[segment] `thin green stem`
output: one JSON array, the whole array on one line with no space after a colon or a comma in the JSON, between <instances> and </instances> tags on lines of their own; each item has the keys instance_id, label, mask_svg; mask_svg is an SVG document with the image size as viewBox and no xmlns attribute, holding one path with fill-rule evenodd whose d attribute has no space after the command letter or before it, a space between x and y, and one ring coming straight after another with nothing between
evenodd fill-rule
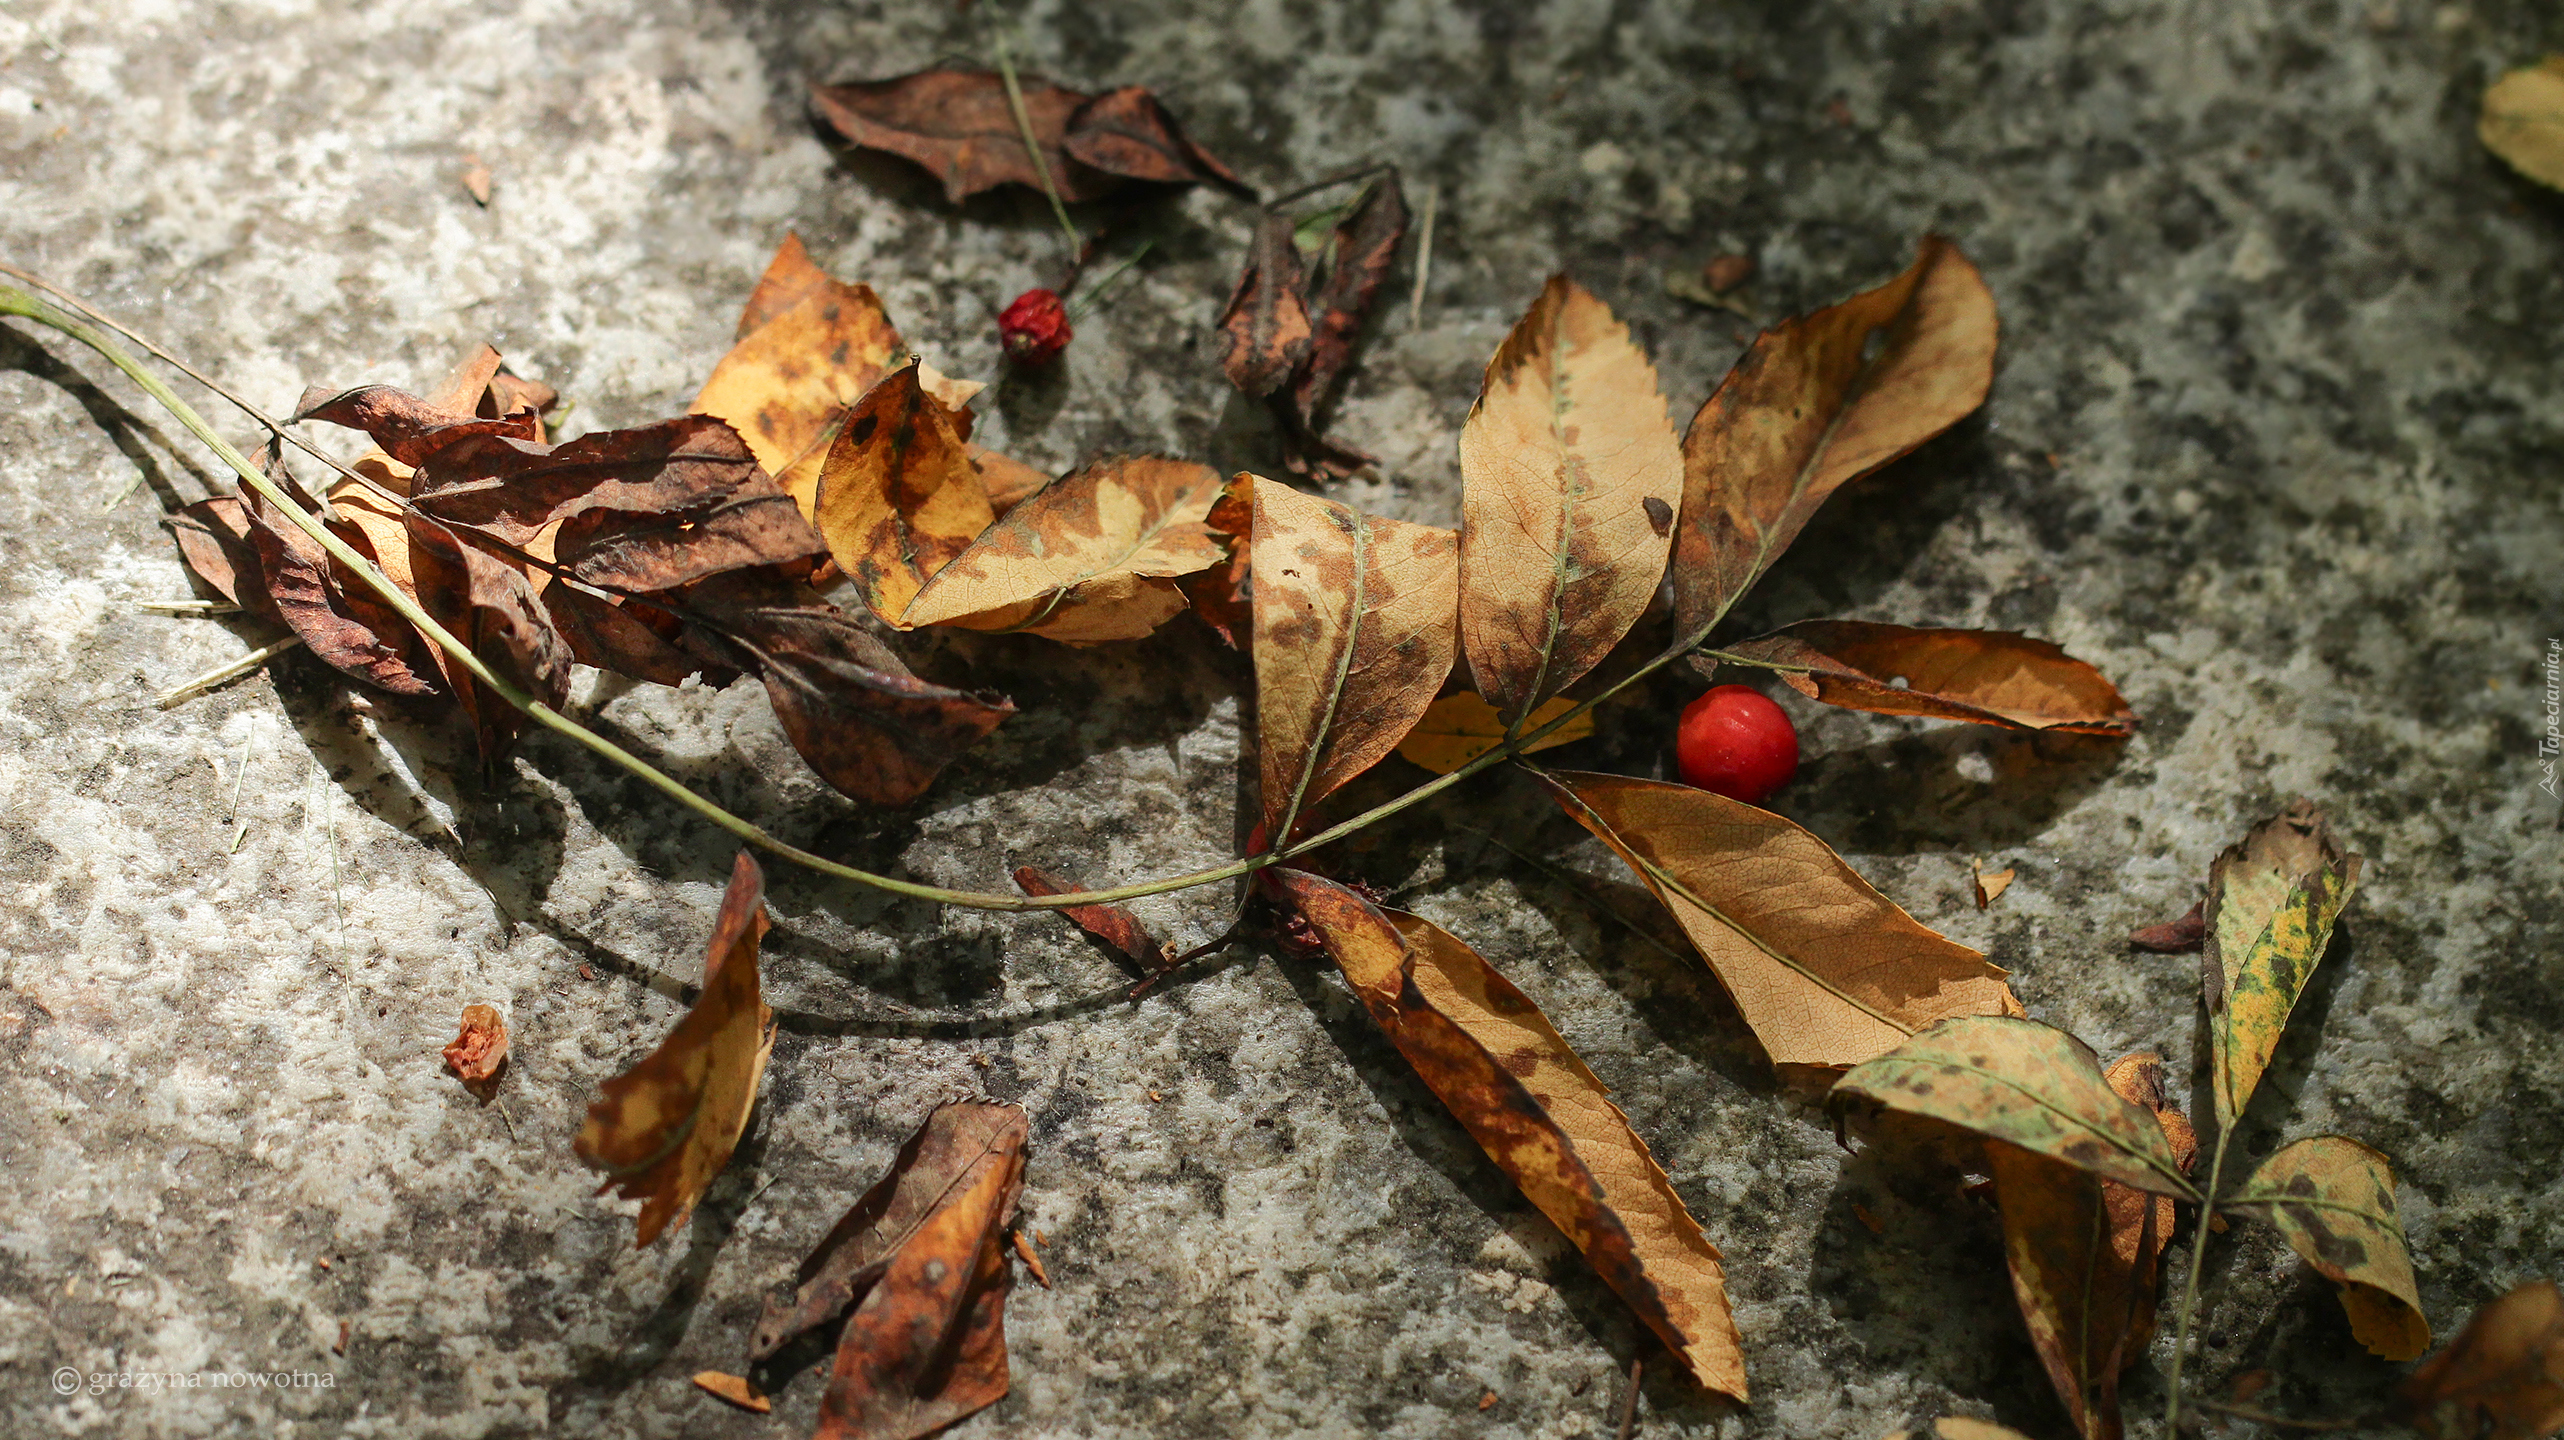
<instances>
[{"instance_id":1,"label":"thin green stem","mask_svg":"<svg viewBox=\"0 0 2564 1440\"><path fill-rule=\"evenodd\" d=\"M1701 657L1718 663L1763 669L1786 673L1813 673L1813 667L1732 653L1728 651L1704 648L1697 652Z\"/></svg>"},{"instance_id":2,"label":"thin green stem","mask_svg":"<svg viewBox=\"0 0 2564 1440\"><path fill-rule=\"evenodd\" d=\"M1015 69L1003 36L999 34L993 38L994 51L1012 114L1040 185L1074 251L1082 249L1084 241L1069 216L1051 175L1031 123Z\"/></svg>"},{"instance_id":3,"label":"thin green stem","mask_svg":"<svg viewBox=\"0 0 2564 1440\"><path fill-rule=\"evenodd\" d=\"M1066 307L1067 316L1072 323L1082 319L1092 311L1112 285L1141 260L1154 247L1154 239L1143 241L1130 255L1090 286Z\"/></svg>"},{"instance_id":4,"label":"thin green stem","mask_svg":"<svg viewBox=\"0 0 2564 1440\"><path fill-rule=\"evenodd\" d=\"M2173 1354L2167 1378L2167 1402L2163 1440L2177 1440L2182 1395L2181 1386L2188 1339L2221 1182L2222 1169L2235 1126L2229 1124L2222 1128L2215 1148L2201 1210L2194 1231L2191 1264L2177 1311Z\"/></svg>"}]
</instances>

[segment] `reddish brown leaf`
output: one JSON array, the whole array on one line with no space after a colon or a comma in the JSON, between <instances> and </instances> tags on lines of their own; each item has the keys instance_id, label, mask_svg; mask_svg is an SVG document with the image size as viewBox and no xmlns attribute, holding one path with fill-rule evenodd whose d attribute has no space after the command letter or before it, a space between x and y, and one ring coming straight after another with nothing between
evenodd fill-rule
<instances>
[{"instance_id":1,"label":"reddish brown leaf","mask_svg":"<svg viewBox=\"0 0 2564 1440\"><path fill-rule=\"evenodd\" d=\"M1174 184L1201 182L1218 183L1253 198L1254 193L1229 168L1189 138L1159 100L1144 87L1126 86L1093 98L1074 111L1066 121L1063 146L1069 157L1097 171L1138 180Z\"/></svg>"},{"instance_id":2,"label":"reddish brown leaf","mask_svg":"<svg viewBox=\"0 0 2564 1440\"><path fill-rule=\"evenodd\" d=\"M1243 271L1218 323L1225 337L1224 370L1231 383L1247 396L1259 398L1276 393L1299 373L1309 355L1314 336L1302 291L1302 269L1289 218L1269 210L1263 215L1249 249Z\"/></svg>"},{"instance_id":3,"label":"reddish brown leaf","mask_svg":"<svg viewBox=\"0 0 2564 1440\"><path fill-rule=\"evenodd\" d=\"M2133 732L2138 719L2109 680L2089 664L2072 658L2051 642L2003 631L1919 628L1859 621L1815 620L1724 648L1737 656L1800 669L1783 670L1778 677L1801 693L1829 704L1886 714L1925 716L2026 729L2119 736Z\"/></svg>"},{"instance_id":4,"label":"reddish brown leaf","mask_svg":"<svg viewBox=\"0 0 2564 1440\"><path fill-rule=\"evenodd\" d=\"M256 492L244 492L243 499L264 588L276 612L316 656L344 674L395 695L414 697L434 695L442 688L426 643L413 627L340 562ZM364 532L348 527L333 527L341 539L380 564L383 559ZM271 476L282 472L281 461L270 465Z\"/></svg>"},{"instance_id":5,"label":"reddish brown leaf","mask_svg":"<svg viewBox=\"0 0 2564 1440\"><path fill-rule=\"evenodd\" d=\"M1166 969L1167 951L1125 905L1070 906L1057 912L1140 967L1145 973ZM1044 897L1073 893L1081 888L1029 865L1014 871L1015 884L1029 896Z\"/></svg>"},{"instance_id":6,"label":"reddish brown leaf","mask_svg":"<svg viewBox=\"0 0 2564 1440\"><path fill-rule=\"evenodd\" d=\"M547 612L520 571L483 550L463 543L450 529L412 510L404 515L410 545L408 560L421 605L485 665L533 699L557 708L567 696L570 649L550 623ZM476 736L485 766L494 764L521 728L523 715L439 649L434 655Z\"/></svg>"},{"instance_id":7,"label":"reddish brown leaf","mask_svg":"<svg viewBox=\"0 0 2564 1440\"><path fill-rule=\"evenodd\" d=\"M179 545L182 561L194 576L224 599L246 610L274 618L276 609L267 594L246 509L239 495L219 495L184 507L165 521Z\"/></svg>"},{"instance_id":8,"label":"reddish brown leaf","mask_svg":"<svg viewBox=\"0 0 2564 1440\"><path fill-rule=\"evenodd\" d=\"M656 1049L625 1073L605 1082L573 1146L581 1161L609 1177L600 1187L645 1202L636 1222L636 1248L646 1246L671 1227L682 1225L710 1183L726 1165L749 1117L775 1033L770 1012L761 1001L757 950L767 926L761 869L745 850L738 854L709 946L700 998Z\"/></svg>"},{"instance_id":9,"label":"reddish brown leaf","mask_svg":"<svg viewBox=\"0 0 2564 1440\"><path fill-rule=\"evenodd\" d=\"M1348 887L1302 872L1279 867L1264 873L1275 895L1306 924L1409 1063L1481 1146L1704 1386L1741 1400L1748 1398L1743 1356L1726 1294L1720 1257L1604 1088L1531 1001L1456 938L1417 917L1384 911Z\"/></svg>"},{"instance_id":10,"label":"reddish brown leaf","mask_svg":"<svg viewBox=\"0 0 2564 1440\"><path fill-rule=\"evenodd\" d=\"M749 1361L758 1365L801 1336L837 1322L868 1295L897 1252L935 1215L989 1171L1020 1170L1021 1153L1029 1133L1026 1113L1018 1106L956 1101L937 1107L906 1141L889 1169L843 1216L798 1267L791 1298L769 1297L751 1337Z\"/></svg>"},{"instance_id":11,"label":"reddish brown leaf","mask_svg":"<svg viewBox=\"0 0 2564 1440\"><path fill-rule=\"evenodd\" d=\"M2398 1406L2413 1425L2434 1440L2542 1440L2564 1429L2564 1293L2552 1279L2525 1283L2479 1310L2450 1344L2424 1362L2401 1386Z\"/></svg>"},{"instance_id":12,"label":"reddish brown leaf","mask_svg":"<svg viewBox=\"0 0 2564 1440\"><path fill-rule=\"evenodd\" d=\"M671 686L681 685L690 675L703 674L706 684L719 688L736 678L736 671L680 649L672 639L682 626L675 616L637 600L602 596L577 585L553 584L541 593L551 619L577 662L654 683Z\"/></svg>"},{"instance_id":13,"label":"reddish brown leaf","mask_svg":"<svg viewBox=\"0 0 2564 1440\"><path fill-rule=\"evenodd\" d=\"M542 424L532 410L492 419L482 419L442 407L388 385L370 385L337 392L312 386L298 402L295 420L319 420L366 432L380 449L403 465L417 467L429 453L473 435L502 436L539 444Z\"/></svg>"},{"instance_id":14,"label":"reddish brown leaf","mask_svg":"<svg viewBox=\"0 0 2564 1440\"><path fill-rule=\"evenodd\" d=\"M484 1004L471 1004L462 1009L458 1036L441 1051L446 1065L473 1093L487 1099L501 1068L508 1058L509 1036L503 1018L494 1007Z\"/></svg>"},{"instance_id":15,"label":"reddish brown leaf","mask_svg":"<svg viewBox=\"0 0 2564 1440\"><path fill-rule=\"evenodd\" d=\"M1410 218L1396 169L1388 169L1364 192L1350 213L1337 225L1324 278L1308 299L1314 332L1307 361L1293 389L1292 402L1302 422L1312 425L1351 361L1353 346L1392 267Z\"/></svg>"},{"instance_id":16,"label":"reddish brown leaf","mask_svg":"<svg viewBox=\"0 0 2564 1440\"><path fill-rule=\"evenodd\" d=\"M914 1440L1001 1399L1010 1385L1002 1313L1013 1279L1002 1239L1015 1211L1022 1178L1023 1114L1016 1106L973 1106L973 1111L992 1112L998 1134L936 1191L932 1204L889 1252L878 1276L845 1321L814 1440ZM895 1203L885 1206L885 1221L896 1216Z\"/></svg>"},{"instance_id":17,"label":"reddish brown leaf","mask_svg":"<svg viewBox=\"0 0 2564 1440\"><path fill-rule=\"evenodd\" d=\"M1767 330L1696 414L1683 443L1683 494L1672 568L1678 640L1696 644L1785 549L1834 490L1904 455L1977 408L1990 387L1997 328L1994 303L1979 274L1951 242L1929 235L1913 267L1881 287Z\"/></svg>"},{"instance_id":18,"label":"reddish brown leaf","mask_svg":"<svg viewBox=\"0 0 2564 1440\"><path fill-rule=\"evenodd\" d=\"M778 492L736 431L716 417L691 415L633 429L599 432L554 447L492 436L469 438L426 454L413 487L413 502L421 512L448 524L476 528L509 545L528 546L547 528L592 512L631 518L696 518L735 498Z\"/></svg>"},{"instance_id":19,"label":"reddish brown leaf","mask_svg":"<svg viewBox=\"0 0 2564 1440\"><path fill-rule=\"evenodd\" d=\"M824 542L789 496L779 493L737 494L700 513L645 518L592 509L563 525L554 541L556 563L570 575L589 584L634 595L668 591L735 570L781 566L789 574L804 574L825 552Z\"/></svg>"},{"instance_id":20,"label":"reddish brown leaf","mask_svg":"<svg viewBox=\"0 0 2564 1440\"><path fill-rule=\"evenodd\" d=\"M1037 170L1011 107L1000 74L936 69L874 82L812 87L813 101L823 118L850 143L907 157L936 176L953 204L1007 182L1038 188L1044 170L1063 201L1076 202L1108 193L1120 179L1072 165L1063 146L1070 116L1092 98L1028 74L1017 77L1025 111L1040 152L1042 170Z\"/></svg>"},{"instance_id":21,"label":"reddish brown leaf","mask_svg":"<svg viewBox=\"0 0 2564 1440\"><path fill-rule=\"evenodd\" d=\"M2205 901L2201 900L2177 920L2140 928L2129 935L2129 943L2140 949L2161 953L2195 953L2203 947L2206 931L2204 913Z\"/></svg>"}]
</instances>

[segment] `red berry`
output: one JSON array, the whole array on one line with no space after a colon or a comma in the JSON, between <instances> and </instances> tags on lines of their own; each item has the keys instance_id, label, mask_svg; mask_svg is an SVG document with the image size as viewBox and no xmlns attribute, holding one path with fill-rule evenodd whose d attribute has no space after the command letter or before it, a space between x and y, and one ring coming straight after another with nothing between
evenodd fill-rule
<instances>
[{"instance_id":1,"label":"red berry","mask_svg":"<svg viewBox=\"0 0 2564 1440\"><path fill-rule=\"evenodd\" d=\"M1046 288L1035 288L1020 295L1000 314L999 325L1002 344L1009 357L1028 366L1048 364L1070 343L1074 333L1059 295Z\"/></svg>"},{"instance_id":2,"label":"red berry","mask_svg":"<svg viewBox=\"0 0 2564 1440\"><path fill-rule=\"evenodd\" d=\"M1714 687L1685 707L1678 730L1677 757L1682 778L1687 784L1751 804L1757 804L1790 781L1798 767L1799 751L1796 729L1785 712L1770 699L1748 686L1732 684Z\"/></svg>"}]
</instances>

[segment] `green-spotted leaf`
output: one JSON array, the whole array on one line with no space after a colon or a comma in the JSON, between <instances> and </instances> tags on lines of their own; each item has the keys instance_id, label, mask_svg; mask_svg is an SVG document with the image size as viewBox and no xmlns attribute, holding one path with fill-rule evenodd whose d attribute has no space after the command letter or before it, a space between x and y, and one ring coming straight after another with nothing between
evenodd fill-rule
<instances>
[{"instance_id":1,"label":"green-spotted leaf","mask_svg":"<svg viewBox=\"0 0 2564 1440\"><path fill-rule=\"evenodd\" d=\"M1944 1122L2070 1165L2136 1189L2188 1199L2198 1198L2154 1113L2114 1092L2091 1050L2070 1034L2039 1022L2007 1017L1964 1017L1943 1022L1851 1070L1831 1091L1834 1105L1855 1099Z\"/></svg>"},{"instance_id":2,"label":"green-spotted leaf","mask_svg":"<svg viewBox=\"0 0 2564 1440\"><path fill-rule=\"evenodd\" d=\"M2431 1333L2420 1309L2412 1267L2398 1212L2392 1168L2384 1156L2356 1140L2330 1135L2295 1142L2272 1155L2222 1208L2270 1221L2308 1264L2342 1286L2342 1298L2355 1336L2372 1351L2395 1362L2417 1358L2427 1347Z\"/></svg>"},{"instance_id":3,"label":"green-spotted leaf","mask_svg":"<svg viewBox=\"0 0 2564 1440\"><path fill-rule=\"evenodd\" d=\"M2328 945L2335 919L2356 884L2361 860L2340 848L2321 809L2300 798L2218 857L2211 871L2201 971L2214 1064L2212 1089L2221 1130L2243 1114L2277 1047L2293 1007Z\"/></svg>"}]
</instances>

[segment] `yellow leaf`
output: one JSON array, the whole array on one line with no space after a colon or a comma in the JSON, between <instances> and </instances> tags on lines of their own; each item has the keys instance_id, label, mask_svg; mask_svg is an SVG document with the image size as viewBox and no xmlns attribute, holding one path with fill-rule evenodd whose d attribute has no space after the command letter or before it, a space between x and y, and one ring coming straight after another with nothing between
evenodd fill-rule
<instances>
[{"instance_id":1,"label":"yellow leaf","mask_svg":"<svg viewBox=\"0 0 2564 1440\"><path fill-rule=\"evenodd\" d=\"M2212 1087L2221 1129L2243 1113L2280 1040L2293 1007L2329 943L2334 921L2356 884L2362 860L2340 849L2320 808L2299 799L2218 857L2211 867L2202 968L2213 1060Z\"/></svg>"},{"instance_id":2,"label":"yellow leaf","mask_svg":"<svg viewBox=\"0 0 2564 1440\"><path fill-rule=\"evenodd\" d=\"M2482 143L2523 175L2551 188L2564 189L2564 56L2550 56L2539 65L2506 74L2485 93L2477 130Z\"/></svg>"},{"instance_id":3,"label":"yellow leaf","mask_svg":"<svg viewBox=\"0 0 2564 1440\"><path fill-rule=\"evenodd\" d=\"M996 516L958 430L955 413L923 387L916 364L892 372L852 405L827 452L810 514L839 568L853 580L875 615L894 626L929 578L970 547Z\"/></svg>"},{"instance_id":4,"label":"yellow leaf","mask_svg":"<svg viewBox=\"0 0 2564 1440\"><path fill-rule=\"evenodd\" d=\"M2431 1331L2421 1311L2407 1244L2399 1219L2392 1166L2380 1152L2346 1137L2329 1135L2296 1142L2271 1155L2226 1204L2224 1208L2271 1222L2310 1265L2339 1285L2354 1336L2375 1353L2394 1362L2415 1359L2427 1348Z\"/></svg>"},{"instance_id":5,"label":"yellow leaf","mask_svg":"<svg viewBox=\"0 0 2564 1440\"><path fill-rule=\"evenodd\" d=\"M1401 757L1436 774L1451 774L1502 742L1507 728L1499 713L1475 692L1460 692L1435 701L1396 748ZM1525 747L1523 753L1533 753L1581 740L1593 734L1597 725L1590 710ZM1531 731L1574 708L1576 702L1562 697L1545 702L1522 727Z\"/></svg>"}]
</instances>

